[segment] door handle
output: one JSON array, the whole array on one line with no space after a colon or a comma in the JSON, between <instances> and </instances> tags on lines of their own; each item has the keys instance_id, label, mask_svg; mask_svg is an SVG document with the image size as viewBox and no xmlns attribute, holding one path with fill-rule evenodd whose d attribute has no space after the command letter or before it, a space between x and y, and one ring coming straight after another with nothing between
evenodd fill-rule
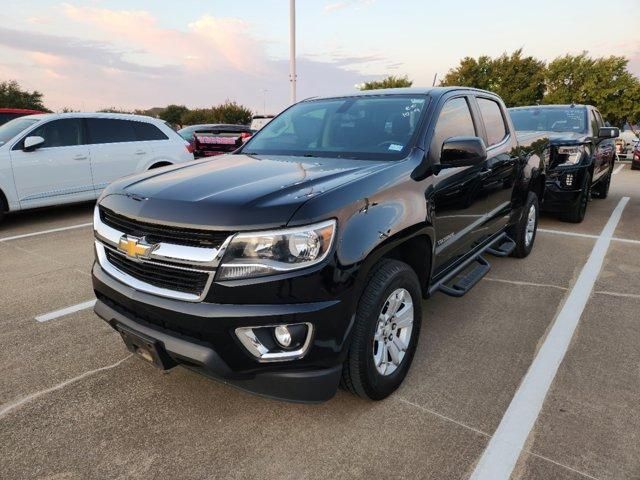
<instances>
[{"instance_id":1,"label":"door handle","mask_svg":"<svg viewBox=\"0 0 640 480\"><path fill-rule=\"evenodd\" d=\"M138 150L140 151L136 151L135 154L136 155L144 155L148 153L146 151Z\"/></svg>"},{"instance_id":2,"label":"door handle","mask_svg":"<svg viewBox=\"0 0 640 480\"><path fill-rule=\"evenodd\" d=\"M73 157L74 160L79 161L85 160L89 157L81 155L76 155L78 156Z\"/></svg>"}]
</instances>

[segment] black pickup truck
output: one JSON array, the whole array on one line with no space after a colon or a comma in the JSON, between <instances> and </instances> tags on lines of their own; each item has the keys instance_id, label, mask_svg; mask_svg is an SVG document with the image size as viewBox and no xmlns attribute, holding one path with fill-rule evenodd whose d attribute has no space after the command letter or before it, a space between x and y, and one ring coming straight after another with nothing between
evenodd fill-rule
<instances>
[{"instance_id":1,"label":"black pickup truck","mask_svg":"<svg viewBox=\"0 0 640 480\"><path fill-rule=\"evenodd\" d=\"M92 271L97 314L119 332L129 349L164 370L179 364L252 392L293 401L317 402L331 399L340 383L351 392L369 399L383 399L401 384L414 357L422 319L422 300L438 292L458 297L470 290L490 268L486 255L526 257L534 245L538 216L538 199L544 194L547 141L533 134L520 146L502 100L491 92L462 88L382 90L332 98L310 99L292 106L269 123L236 152L123 179L109 186L100 197L94 216L96 260Z\"/></svg>"},{"instance_id":2,"label":"black pickup truck","mask_svg":"<svg viewBox=\"0 0 640 480\"><path fill-rule=\"evenodd\" d=\"M509 112L517 132L534 132L547 136L550 144L550 156L547 171L545 195L541 202L542 210L559 214L562 219L579 224L584 219L588 203L593 195L598 198L607 198L615 161L615 138L619 136L619 129L605 126L602 116L595 107L587 105L547 105L510 108Z\"/></svg>"}]
</instances>

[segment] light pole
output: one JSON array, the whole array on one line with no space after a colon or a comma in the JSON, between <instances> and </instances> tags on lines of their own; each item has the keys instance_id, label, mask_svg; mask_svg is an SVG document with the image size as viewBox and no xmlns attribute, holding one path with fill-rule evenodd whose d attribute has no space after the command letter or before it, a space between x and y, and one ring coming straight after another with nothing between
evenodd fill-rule
<instances>
[{"instance_id":1,"label":"light pole","mask_svg":"<svg viewBox=\"0 0 640 480\"><path fill-rule=\"evenodd\" d=\"M296 47L295 43L296 39L295 29L295 0L290 0L290 72L291 94L291 104L296 103L296 82L297 78L296 71Z\"/></svg>"},{"instance_id":2,"label":"light pole","mask_svg":"<svg viewBox=\"0 0 640 480\"><path fill-rule=\"evenodd\" d=\"M266 117L267 114L266 105L266 100L267 92L270 90L266 89L262 89L263 97L263 113Z\"/></svg>"}]
</instances>

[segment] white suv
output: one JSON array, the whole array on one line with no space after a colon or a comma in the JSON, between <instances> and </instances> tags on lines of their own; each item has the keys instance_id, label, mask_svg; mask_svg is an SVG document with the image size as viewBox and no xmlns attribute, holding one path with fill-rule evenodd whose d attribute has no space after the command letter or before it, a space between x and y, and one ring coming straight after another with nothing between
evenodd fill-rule
<instances>
[{"instance_id":1,"label":"white suv","mask_svg":"<svg viewBox=\"0 0 640 480\"><path fill-rule=\"evenodd\" d=\"M18 118L0 126L0 220L6 212L45 206L92 200L98 197L100 193L109 183L118 178L153 168L194 160L190 145L161 120L142 116L101 113L67 113L35 115Z\"/></svg>"}]
</instances>

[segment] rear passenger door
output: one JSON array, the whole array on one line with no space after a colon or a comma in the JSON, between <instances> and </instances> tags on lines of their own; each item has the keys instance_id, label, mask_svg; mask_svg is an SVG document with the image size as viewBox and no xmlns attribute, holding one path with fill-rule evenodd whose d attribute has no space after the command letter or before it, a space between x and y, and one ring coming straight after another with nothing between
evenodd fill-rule
<instances>
[{"instance_id":1,"label":"rear passenger door","mask_svg":"<svg viewBox=\"0 0 640 480\"><path fill-rule=\"evenodd\" d=\"M90 146L95 190L97 194L110 183L119 178L141 171L150 159L153 153L152 147L146 142L138 142L135 126L136 122L127 120L104 118L88 118L86 121Z\"/></svg>"},{"instance_id":2,"label":"rear passenger door","mask_svg":"<svg viewBox=\"0 0 640 480\"><path fill-rule=\"evenodd\" d=\"M487 159L479 174L481 187L478 194L479 202L484 213L483 221L476 226L475 235L477 241L482 241L507 225L511 211L512 193L517 171L517 153L514 148L514 133L510 132L506 118L506 111L501 103L490 96L477 95L475 98L479 116L482 120L483 128L483 138L487 147Z\"/></svg>"}]
</instances>

